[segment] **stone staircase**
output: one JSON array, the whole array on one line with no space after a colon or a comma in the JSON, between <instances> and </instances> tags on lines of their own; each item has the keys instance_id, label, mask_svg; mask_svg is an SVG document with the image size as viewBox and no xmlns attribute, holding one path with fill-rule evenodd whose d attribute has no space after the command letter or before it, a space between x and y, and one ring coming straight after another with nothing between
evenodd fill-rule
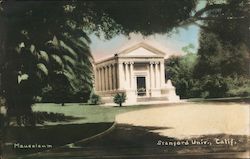
<instances>
[{"instance_id":1,"label":"stone staircase","mask_svg":"<svg viewBox=\"0 0 250 159\"><path fill-rule=\"evenodd\" d=\"M137 102L143 102L156 101L167 101L168 100L167 97L139 97L141 98L137 98Z\"/></svg>"}]
</instances>

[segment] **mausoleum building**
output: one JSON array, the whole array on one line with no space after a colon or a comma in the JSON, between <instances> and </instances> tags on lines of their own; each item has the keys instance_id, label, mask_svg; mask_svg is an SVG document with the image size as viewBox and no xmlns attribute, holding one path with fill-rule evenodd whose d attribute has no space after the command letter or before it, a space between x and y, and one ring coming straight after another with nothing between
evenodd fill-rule
<instances>
[{"instance_id":1,"label":"mausoleum building","mask_svg":"<svg viewBox=\"0 0 250 159\"><path fill-rule=\"evenodd\" d=\"M130 104L148 101L175 101L179 100L179 96L175 95L175 89L172 85L171 81L169 79L166 83L164 59L166 54L163 52L147 44L143 43L139 43L139 44L124 50L116 54L112 57L105 59L95 63L95 92L100 95L104 103L112 103L114 95L119 92L125 92L127 97L126 103Z\"/></svg>"}]
</instances>

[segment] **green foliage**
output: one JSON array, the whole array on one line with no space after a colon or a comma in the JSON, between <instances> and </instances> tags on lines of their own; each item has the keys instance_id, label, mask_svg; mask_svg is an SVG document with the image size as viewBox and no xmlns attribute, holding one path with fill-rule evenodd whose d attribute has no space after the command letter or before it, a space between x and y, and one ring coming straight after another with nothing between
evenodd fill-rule
<instances>
[{"instance_id":1,"label":"green foliage","mask_svg":"<svg viewBox=\"0 0 250 159\"><path fill-rule=\"evenodd\" d=\"M234 75L236 76L228 77L226 78L226 82L228 86L229 90L226 94L226 96L231 97L239 96L244 97L250 96L250 79L246 77L242 76L240 76Z\"/></svg>"},{"instance_id":2,"label":"green foliage","mask_svg":"<svg viewBox=\"0 0 250 159\"><path fill-rule=\"evenodd\" d=\"M210 75L205 76L201 79L202 95L203 98L213 98L224 97L227 91L228 91L228 87L225 78L224 78L219 74L218 74L210 76Z\"/></svg>"},{"instance_id":3,"label":"green foliage","mask_svg":"<svg viewBox=\"0 0 250 159\"><path fill-rule=\"evenodd\" d=\"M197 55L192 53L188 53L187 55L180 57L170 57L166 62L166 70L167 78L172 80L173 84L176 88L177 94L180 95L181 98L188 98L193 97L198 94L197 93L197 92L200 88L199 89L199 84L193 78L193 70L196 63Z\"/></svg>"},{"instance_id":4,"label":"green foliage","mask_svg":"<svg viewBox=\"0 0 250 159\"><path fill-rule=\"evenodd\" d=\"M126 101L126 93L122 92L121 93L117 93L113 98L114 103L118 104L121 108L122 104L123 103Z\"/></svg>"},{"instance_id":5,"label":"green foliage","mask_svg":"<svg viewBox=\"0 0 250 159\"><path fill-rule=\"evenodd\" d=\"M229 20L225 18L205 22L206 27L202 28L199 41L200 42L200 46L198 50L198 56L197 63L194 68L193 79L199 83L200 87L200 92L201 96L206 98L219 97L248 96L250 88L249 81L246 77L249 77L249 61L250 57L249 28L249 17L250 13L248 9L246 9L249 5L248 1L242 0L235 1L233 0L229 0L224 3L228 6L213 12L208 12L208 16L214 16L214 17L223 15L227 17L241 16L243 18L237 18L233 20Z\"/></svg>"},{"instance_id":6,"label":"green foliage","mask_svg":"<svg viewBox=\"0 0 250 159\"><path fill-rule=\"evenodd\" d=\"M228 62L232 61L237 62L243 60L244 62L245 57L241 56L237 56L231 57L227 59L227 57L221 58L218 57L220 53L215 50L220 50L220 52L225 52L221 49L221 45L216 38L211 42L209 44L210 34L205 38L203 50L208 52L198 56L195 54L188 54L184 56L180 57L173 57L169 58L166 62L166 69L167 77L172 80L173 84L176 88L176 92L182 98L190 98L194 97L211 98L224 97L249 96L250 89L250 85L249 80L247 76L237 75L242 73L238 67L230 69L232 70L228 70L229 69L223 61L227 61ZM245 53L241 50L238 50L239 54ZM231 51L224 54L233 54ZM226 68L227 74L222 71ZM216 37L213 33L212 37Z\"/></svg>"},{"instance_id":7,"label":"green foliage","mask_svg":"<svg viewBox=\"0 0 250 159\"><path fill-rule=\"evenodd\" d=\"M216 35L212 33L207 33L201 32L200 39L200 47L198 50L198 58L197 65L195 65L194 72L195 77L198 78L202 78L203 76L216 74L221 72L220 62L223 58L223 53L222 55L223 49Z\"/></svg>"},{"instance_id":8,"label":"green foliage","mask_svg":"<svg viewBox=\"0 0 250 159\"><path fill-rule=\"evenodd\" d=\"M102 35L106 37L104 38L109 38L113 36L112 34L116 35L119 33L123 33L127 35L132 32L139 32L144 35L149 35L155 33L164 33L169 32L176 26L181 22L189 18L191 13L195 8L197 4L197 0L190 0L174 1L170 0L158 1L129 1L123 0L121 1L93 1L84 5L89 8L93 9L93 13L97 15L95 20L100 23L98 23L93 26L98 26L103 32L108 33L104 35L97 31L96 30L97 35Z\"/></svg>"},{"instance_id":9,"label":"green foliage","mask_svg":"<svg viewBox=\"0 0 250 159\"><path fill-rule=\"evenodd\" d=\"M222 76L227 76L235 74L241 75L245 75L250 71L248 70L249 64L249 52L245 44L241 44L233 45L229 43L223 43L221 42L219 37L213 33L205 31L203 31L202 33L201 31L200 42L200 47L198 51L198 60L194 70L196 79L197 78L201 78L206 75L209 75L222 74Z\"/></svg>"},{"instance_id":10,"label":"green foliage","mask_svg":"<svg viewBox=\"0 0 250 159\"><path fill-rule=\"evenodd\" d=\"M195 49L194 45L190 43L189 45L182 47L182 51L188 54L194 53L194 49Z\"/></svg>"},{"instance_id":11,"label":"green foliage","mask_svg":"<svg viewBox=\"0 0 250 159\"><path fill-rule=\"evenodd\" d=\"M202 78L203 76L210 75L220 74L225 77L226 76L230 76L235 74L244 76L249 73L250 46L250 40L249 36L250 32L249 28L250 24L249 18L250 16L249 8L249 4L247 0L228 0L224 3L228 6L213 12L208 12L208 16L214 16L214 17L223 15L224 17L230 16L231 18L235 16L242 17L237 19L229 20L226 18L221 18L217 20L209 21L205 22L207 28L202 28L200 38L200 47L198 51L199 58L195 70L195 74L197 78Z\"/></svg>"},{"instance_id":12,"label":"green foliage","mask_svg":"<svg viewBox=\"0 0 250 159\"><path fill-rule=\"evenodd\" d=\"M207 30L213 33L218 36L222 43L228 43L234 46L240 44L245 44L249 49L250 47L250 35L249 37L250 32L249 28L250 24L250 20L249 19L250 15L249 6L250 8L249 0L227 0L224 2L225 6L220 9L216 10L212 12L208 12L208 16L219 17L223 15L222 17L216 20L206 21L205 23L207 26ZM232 18L234 17L239 17L237 18ZM229 18L224 18L227 17Z\"/></svg>"},{"instance_id":13,"label":"green foliage","mask_svg":"<svg viewBox=\"0 0 250 159\"><path fill-rule=\"evenodd\" d=\"M95 105L101 104L100 103L101 101L101 97L99 95L92 93L90 96L89 103Z\"/></svg>"},{"instance_id":14,"label":"green foliage","mask_svg":"<svg viewBox=\"0 0 250 159\"><path fill-rule=\"evenodd\" d=\"M91 62L92 58L88 45L90 41L87 35L82 29L84 24L79 17L75 16L73 12L70 12L64 8L69 2L27 2L21 3L17 1L13 2L4 2L2 5L0 25L1 29L0 36L1 71L2 83L1 91L6 99L7 113L10 116L16 116L20 121L31 116L31 106L35 101L35 96L40 96L44 87L49 84L55 92L53 97L63 104L68 93L72 91L78 87L82 87L90 89L92 84L92 66ZM82 72L79 76L77 68L81 69L88 67L88 71ZM77 85L80 80L83 85Z\"/></svg>"}]
</instances>

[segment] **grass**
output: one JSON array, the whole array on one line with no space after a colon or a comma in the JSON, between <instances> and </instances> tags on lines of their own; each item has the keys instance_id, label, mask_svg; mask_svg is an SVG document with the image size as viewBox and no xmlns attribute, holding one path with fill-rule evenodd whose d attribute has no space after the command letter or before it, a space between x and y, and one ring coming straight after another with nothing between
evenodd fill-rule
<instances>
[{"instance_id":1,"label":"grass","mask_svg":"<svg viewBox=\"0 0 250 159\"><path fill-rule=\"evenodd\" d=\"M44 104L40 103L33 106L33 111L43 111L57 113L61 113L67 116L71 116L79 118L83 118L78 120L73 121L73 123L90 123L109 122L113 122L115 118L116 115L122 113L135 110L143 109L148 107L150 106L132 106L114 107L110 107L91 105L71 104L72 103L64 105L66 106L61 106L58 104L49 103L51 104Z\"/></svg>"},{"instance_id":2,"label":"grass","mask_svg":"<svg viewBox=\"0 0 250 159\"><path fill-rule=\"evenodd\" d=\"M4 155L8 158L8 156L24 155L37 152L47 150L45 149L13 149L13 143L28 144L48 144L53 146L53 148L61 146L81 140L92 136L102 132L106 130L111 127L114 121L117 114L130 111L145 108L140 106L118 107L107 107L88 105L84 105L76 103L70 104L66 104L64 107L59 104L47 103L46 104L40 103L33 106L33 111L38 112L59 113L68 116L72 117L72 120L66 121L57 121L59 122L46 121L45 125L33 127L21 127L13 126L7 127L3 129L4 141L5 145L3 148Z\"/></svg>"}]
</instances>

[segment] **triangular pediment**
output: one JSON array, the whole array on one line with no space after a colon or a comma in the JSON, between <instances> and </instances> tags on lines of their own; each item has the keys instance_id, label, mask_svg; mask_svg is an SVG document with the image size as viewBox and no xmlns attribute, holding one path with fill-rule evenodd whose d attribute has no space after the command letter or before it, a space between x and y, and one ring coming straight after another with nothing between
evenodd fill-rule
<instances>
[{"instance_id":1,"label":"triangular pediment","mask_svg":"<svg viewBox=\"0 0 250 159\"><path fill-rule=\"evenodd\" d=\"M165 55L165 53L147 44L143 43L140 43L136 45L124 50L119 53L118 52L118 56L123 57L164 57Z\"/></svg>"}]
</instances>

